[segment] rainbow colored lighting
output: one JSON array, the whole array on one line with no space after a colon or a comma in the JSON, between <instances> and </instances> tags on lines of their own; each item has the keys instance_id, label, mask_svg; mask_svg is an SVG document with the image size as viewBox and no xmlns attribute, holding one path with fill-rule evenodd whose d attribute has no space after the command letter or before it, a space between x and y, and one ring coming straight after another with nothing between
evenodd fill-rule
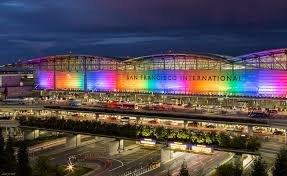
<instances>
[{"instance_id":1,"label":"rainbow colored lighting","mask_svg":"<svg viewBox=\"0 0 287 176\"><path fill-rule=\"evenodd\" d=\"M38 71L37 74L36 84L38 85L37 89L60 90L77 90L96 91L127 92L164 93L162 94L194 94L217 95L259 96L280 97L286 97L287 93L287 71L256 69L245 70L241 70L160 70L136 71L103 71L71 72Z\"/></svg>"},{"instance_id":2,"label":"rainbow colored lighting","mask_svg":"<svg viewBox=\"0 0 287 176\"><path fill-rule=\"evenodd\" d=\"M116 91L116 83L117 73L114 71L90 71L92 72L87 72L87 88L88 90L97 91Z\"/></svg>"},{"instance_id":3,"label":"rainbow colored lighting","mask_svg":"<svg viewBox=\"0 0 287 176\"><path fill-rule=\"evenodd\" d=\"M54 72L50 71L38 71L36 75L37 75L36 80L36 88L39 89L50 90L54 89Z\"/></svg>"},{"instance_id":4,"label":"rainbow colored lighting","mask_svg":"<svg viewBox=\"0 0 287 176\"><path fill-rule=\"evenodd\" d=\"M56 81L55 79L56 85L56 89L61 90L84 90L84 74L81 72L57 72L55 73L56 77Z\"/></svg>"}]
</instances>

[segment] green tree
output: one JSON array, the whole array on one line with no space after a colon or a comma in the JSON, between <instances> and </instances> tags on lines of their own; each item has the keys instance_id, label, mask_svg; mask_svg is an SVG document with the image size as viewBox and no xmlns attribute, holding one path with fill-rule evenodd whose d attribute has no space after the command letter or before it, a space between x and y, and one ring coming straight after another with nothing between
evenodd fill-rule
<instances>
[{"instance_id":1,"label":"green tree","mask_svg":"<svg viewBox=\"0 0 287 176\"><path fill-rule=\"evenodd\" d=\"M241 136L236 136L231 140L230 147L237 149L245 149L246 147L246 138Z\"/></svg>"},{"instance_id":2,"label":"green tree","mask_svg":"<svg viewBox=\"0 0 287 176\"><path fill-rule=\"evenodd\" d=\"M267 168L267 166L265 162L261 160L263 159L260 157L258 158L254 161L254 163L252 167L251 176L268 176L266 168Z\"/></svg>"},{"instance_id":3,"label":"green tree","mask_svg":"<svg viewBox=\"0 0 287 176\"><path fill-rule=\"evenodd\" d=\"M27 147L25 143L22 143L19 148L17 154L18 161L16 173L16 176L31 176L32 174L32 170L29 164L29 160L28 156Z\"/></svg>"},{"instance_id":4,"label":"green tree","mask_svg":"<svg viewBox=\"0 0 287 176\"><path fill-rule=\"evenodd\" d=\"M230 163L226 164L224 164L220 166L216 169L216 175L219 176L241 176L242 174L242 168L239 164L235 163L236 164Z\"/></svg>"},{"instance_id":5,"label":"green tree","mask_svg":"<svg viewBox=\"0 0 287 176\"><path fill-rule=\"evenodd\" d=\"M5 172L10 173L15 173L16 169L17 163L15 155L15 152L13 146L13 140L10 136L7 141L6 146L4 151L5 157L6 162L5 163L6 167L5 165Z\"/></svg>"},{"instance_id":6,"label":"green tree","mask_svg":"<svg viewBox=\"0 0 287 176\"><path fill-rule=\"evenodd\" d=\"M254 137L253 137L249 139L247 143L247 149L253 151L255 151L259 149L261 145L260 140L258 138Z\"/></svg>"},{"instance_id":7,"label":"green tree","mask_svg":"<svg viewBox=\"0 0 287 176\"><path fill-rule=\"evenodd\" d=\"M1 176L3 172L5 167L4 168L4 164L1 163L5 163L4 150L5 142L4 144L4 139L2 134L2 130L0 127L0 164L1 162L0 167L0 174Z\"/></svg>"},{"instance_id":8,"label":"green tree","mask_svg":"<svg viewBox=\"0 0 287 176\"><path fill-rule=\"evenodd\" d=\"M54 167L55 171L54 169L55 175L56 176L64 176L65 174L65 170L61 167L57 165Z\"/></svg>"},{"instance_id":9,"label":"green tree","mask_svg":"<svg viewBox=\"0 0 287 176\"><path fill-rule=\"evenodd\" d=\"M279 153L278 152L277 157L275 163L273 172L273 176L283 176L287 175L287 150L286 148L282 148L284 149L281 149Z\"/></svg>"},{"instance_id":10,"label":"green tree","mask_svg":"<svg viewBox=\"0 0 287 176\"><path fill-rule=\"evenodd\" d=\"M168 169L167 176L172 176L170 169L169 171Z\"/></svg>"},{"instance_id":11,"label":"green tree","mask_svg":"<svg viewBox=\"0 0 287 176\"><path fill-rule=\"evenodd\" d=\"M220 166L216 169L216 176L229 176L229 173L230 175L233 171L233 167L232 163L228 163L230 164L224 164Z\"/></svg>"},{"instance_id":12,"label":"green tree","mask_svg":"<svg viewBox=\"0 0 287 176\"><path fill-rule=\"evenodd\" d=\"M188 169L187 168L185 160L181 166L180 172L179 176L190 176L189 173Z\"/></svg>"},{"instance_id":13,"label":"green tree","mask_svg":"<svg viewBox=\"0 0 287 176\"><path fill-rule=\"evenodd\" d=\"M53 168L50 162L49 157L45 156L41 156L39 157L38 157L36 161L34 166L33 167L33 175L38 176L47 176L51 175L52 171L53 173Z\"/></svg>"},{"instance_id":14,"label":"green tree","mask_svg":"<svg viewBox=\"0 0 287 176\"><path fill-rule=\"evenodd\" d=\"M228 135L224 133L220 133L217 138L218 144L220 147L225 147L226 148L230 147L231 140L229 135Z\"/></svg>"}]
</instances>

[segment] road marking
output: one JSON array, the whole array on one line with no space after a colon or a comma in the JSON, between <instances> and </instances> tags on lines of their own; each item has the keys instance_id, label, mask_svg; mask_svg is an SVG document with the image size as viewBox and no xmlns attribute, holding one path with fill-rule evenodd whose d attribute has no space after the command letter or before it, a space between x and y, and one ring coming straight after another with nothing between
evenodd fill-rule
<instances>
[{"instance_id":1,"label":"road marking","mask_svg":"<svg viewBox=\"0 0 287 176\"><path fill-rule=\"evenodd\" d=\"M112 171L124 166L124 163L122 161L115 159L110 159L113 160L117 161L121 163L121 166L119 166L115 168L108 170L111 171Z\"/></svg>"}]
</instances>

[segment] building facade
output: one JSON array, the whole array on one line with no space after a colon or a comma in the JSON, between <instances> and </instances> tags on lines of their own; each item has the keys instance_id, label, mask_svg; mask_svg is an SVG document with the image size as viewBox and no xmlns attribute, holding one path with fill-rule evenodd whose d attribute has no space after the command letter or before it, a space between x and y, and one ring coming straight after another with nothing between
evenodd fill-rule
<instances>
[{"instance_id":1,"label":"building facade","mask_svg":"<svg viewBox=\"0 0 287 176\"><path fill-rule=\"evenodd\" d=\"M208 54L170 54L152 55L129 59L122 59L81 55L68 55L52 56L34 59L24 62L23 65L34 70L35 84L35 89L42 90L80 91L91 92L128 92L139 93L162 94L199 95L230 96L272 97L287 98L287 49L277 49L255 53L237 57L229 57L220 55Z\"/></svg>"}]
</instances>

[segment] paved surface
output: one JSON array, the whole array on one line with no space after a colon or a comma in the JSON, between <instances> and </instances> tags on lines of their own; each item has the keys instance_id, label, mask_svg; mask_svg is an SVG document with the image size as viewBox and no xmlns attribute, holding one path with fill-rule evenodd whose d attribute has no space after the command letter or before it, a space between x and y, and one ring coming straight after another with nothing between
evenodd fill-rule
<instances>
[{"instance_id":1,"label":"paved surface","mask_svg":"<svg viewBox=\"0 0 287 176\"><path fill-rule=\"evenodd\" d=\"M186 162L190 175L205 174L207 174L217 167L223 162L228 159L232 156L230 153L224 152L216 152L212 155L205 155L189 153L186 153L179 157L171 161L161 165L161 167L145 174L143 175L146 176L166 176L168 171L174 176L179 174L180 168L184 161Z\"/></svg>"}]
</instances>

